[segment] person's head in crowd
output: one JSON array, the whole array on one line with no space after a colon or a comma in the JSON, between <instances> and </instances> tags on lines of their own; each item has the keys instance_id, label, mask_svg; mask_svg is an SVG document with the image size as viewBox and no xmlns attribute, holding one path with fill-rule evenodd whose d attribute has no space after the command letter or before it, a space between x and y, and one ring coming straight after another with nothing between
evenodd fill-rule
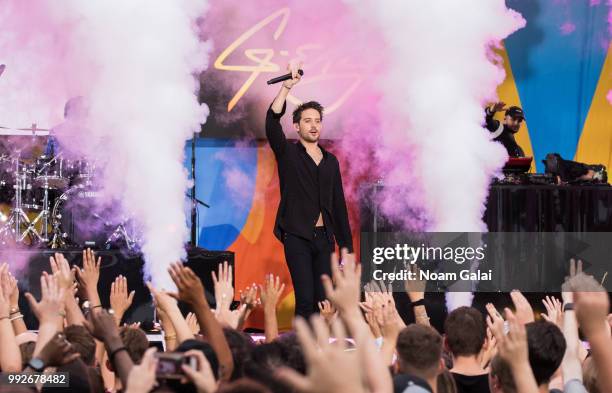
<instances>
[{"instance_id":1,"label":"person's head in crowd","mask_svg":"<svg viewBox=\"0 0 612 393\"><path fill-rule=\"evenodd\" d=\"M499 356L494 356L490 364L489 383L490 393L516 393L516 388L509 364Z\"/></svg>"},{"instance_id":2,"label":"person's head in crowd","mask_svg":"<svg viewBox=\"0 0 612 393\"><path fill-rule=\"evenodd\" d=\"M217 356L211 345L208 343L193 339L189 339L182 342L175 350L177 352L186 352L190 350L199 350L203 353L210 365L216 381L218 379L219 363Z\"/></svg>"},{"instance_id":3,"label":"person's head in crowd","mask_svg":"<svg viewBox=\"0 0 612 393\"><path fill-rule=\"evenodd\" d=\"M140 364L142 357L149 346L149 342L144 331L139 328L129 326L125 326L119 329L119 334L123 344L126 348L127 352L134 364ZM109 370L114 371L112 364L108 358L106 361L106 366Z\"/></svg>"},{"instance_id":4,"label":"person's head in crowd","mask_svg":"<svg viewBox=\"0 0 612 393\"><path fill-rule=\"evenodd\" d=\"M451 312L446 319L444 326L445 338L445 344L447 348L452 354L454 358L461 357L471 357L475 358L481 351L485 345L487 340L486 331L486 325L482 314L474 308L464 306L456 309Z\"/></svg>"},{"instance_id":5,"label":"person's head in crowd","mask_svg":"<svg viewBox=\"0 0 612 393\"><path fill-rule=\"evenodd\" d=\"M399 371L402 373L416 376L426 380L431 384L435 381L443 368L441 356L442 354L442 338L436 330L430 327L417 324L411 324L402 330L398 337L396 347L398 358Z\"/></svg>"},{"instance_id":6,"label":"person's head in crowd","mask_svg":"<svg viewBox=\"0 0 612 393\"><path fill-rule=\"evenodd\" d=\"M589 393L602 393L598 386L598 372L596 367L591 357L587 357L583 363L583 383L585 387Z\"/></svg>"},{"instance_id":7,"label":"person's head in crowd","mask_svg":"<svg viewBox=\"0 0 612 393\"><path fill-rule=\"evenodd\" d=\"M548 385L553 375L559 367L565 354L566 346L566 342L562 332L555 324L545 321L536 321L526 325L529 351L529 361L535 377L537 386Z\"/></svg>"},{"instance_id":8,"label":"person's head in crowd","mask_svg":"<svg viewBox=\"0 0 612 393\"><path fill-rule=\"evenodd\" d=\"M437 393L458 393L458 389L456 385L455 381L451 373L448 369L444 369L437 377Z\"/></svg>"},{"instance_id":9,"label":"person's head in crowd","mask_svg":"<svg viewBox=\"0 0 612 393\"><path fill-rule=\"evenodd\" d=\"M303 374L306 373L307 368L301 345L295 332L291 332L279 336L275 341L279 343L283 351L283 358L286 365Z\"/></svg>"},{"instance_id":10,"label":"person's head in crowd","mask_svg":"<svg viewBox=\"0 0 612 393\"><path fill-rule=\"evenodd\" d=\"M279 367L284 366L292 368L300 373L305 374L305 363L302 352L300 347L294 347L292 343L295 341L290 337L284 337L283 340L278 339L272 342L259 345L254 348L251 354L251 358L244 366L244 375L266 386L274 393L283 393L291 390L289 387L282 383L275 377L274 373Z\"/></svg>"},{"instance_id":11,"label":"person's head in crowd","mask_svg":"<svg viewBox=\"0 0 612 393\"><path fill-rule=\"evenodd\" d=\"M193 339L189 339L182 342L175 350L175 352L186 352L192 350L199 350L204 354L211 367L215 380L218 380L219 362L216 354L212 347L209 343ZM178 380L170 380L166 382L166 386L176 392L189 393L195 393L198 391L192 382L184 383Z\"/></svg>"},{"instance_id":12,"label":"person's head in crowd","mask_svg":"<svg viewBox=\"0 0 612 393\"><path fill-rule=\"evenodd\" d=\"M96 345L93 337L84 326L76 325L69 325L64 330L66 339L71 345L75 352L79 353L82 361L88 366L93 366L95 362L95 353Z\"/></svg>"},{"instance_id":13,"label":"person's head in crowd","mask_svg":"<svg viewBox=\"0 0 612 393\"><path fill-rule=\"evenodd\" d=\"M250 336L240 331L226 327L223 329L225 337L232 354L234 365L234 369L230 380L234 380L242 377L244 364L250 359L251 352L255 345L254 341L252 340Z\"/></svg>"},{"instance_id":14,"label":"person's head in crowd","mask_svg":"<svg viewBox=\"0 0 612 393\"><path fill-rule=\"evenodd\" d=\"M258 382L251 379L245 378L240 378L236 380L226 384L222 384L217 391L217 393L272 393L270 389Z\"/></svg>"},{"instance_id":15,"label":"person's head in crowd","mask_svg":"<svg viewBox=\"0 0 612 393\"><path fill-rule=\"evenodd\" d=\"M142 329L128 326L125 326L120 329L119 334L122 341L127 350L128 353L134 364L140 364L143 356L149 346L149 342L147 338L146 334Z\"/></svg>"}]
</instances>

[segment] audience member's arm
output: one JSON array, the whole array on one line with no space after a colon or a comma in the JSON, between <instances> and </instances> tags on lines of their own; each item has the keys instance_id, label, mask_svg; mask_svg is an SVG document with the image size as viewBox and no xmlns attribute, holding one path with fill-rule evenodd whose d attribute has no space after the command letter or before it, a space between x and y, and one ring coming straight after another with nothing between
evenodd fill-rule
<instances>
[{"instance_id":1,"label":"audience member's arm","mask_svg":"<svg viewBox=\"0 0 612 393\"><path fill-rule=\"evenodd\" d=\"M389 303L389 304L383 306L380 311L375 316L381 329L383 341L380 353L383 360L384 364L389 365L393 364L393 356L395 352L398 337L400 332L404 328L403 323L400 323L401 318L397 314L394 304Z\"/></svg>"},{"instance_id":2,"label":"audience member's arm","mask_svg":"<svg viewBox=\"0 0 612 393\"><path fill-rule=\"evenodd\" d=\"M516 388L517 393L538 393L539 391L533 372L530 366L528 348L526 329L523 323L518 320L511 310L506 309L506 318L508 322L509 330L507 335L504 335L503 329L503 325L496 324L494 333L497 340L499 354L507 363L510 367Z\"/></svg>"},{"instance_id":3,"label":"audience member's arm","mask_svg":"<svg viewBox=\"0 0 612 393\"><path fill-rule=\"evenodd\" d=\"M284 290L285 284L280 282L280 277L276 276L276 278L271 274L266 276L264 286L260 286L260 296L264 311L264 329L266 342L272 342L278 335L278 325L276 311L280 297Z\"/></svg>"},{"instance_id":4,"label":"audience member's arm","mask_svg":"<svg viewBox=\"0 0 612 393\"><path fill-rule=\"evenodd\" d=\"M128 295L128 289L127 278L121 275L119 275L111 285L110 298L110 308L114 311L114 315L117 325L120 326L124 315L131 305L134 297L135 291L131 291Z\"/></svg>"},{"instance_id":5,"label":"audience member's arm","mask_svg":"<svg viewBox=\"0 0 612 393\"><path fill-rule=\"evenodd\" d=\"M368 326L364 321L359 308L361 269L361 265L355 263L354 254L349 254L345 248L341 250L344 264L341 271L337 255L332 253L331 264L333 280L327 276L323 276L322 281L327 297L339 311L340 317L345 323L356 343L357 352L363 369L366 375L365 379L371 392L385 392L392 391L392 381L387 365L381 361Z\"/></svg>"},{"instance_id":6,"label":"audience member's arm","mask_svg":"<svg viewBox=\"0 0 612 393\"><path fill-rule=\"evenodd\" d=\"M80 357L79 353L75 352L70 343L68 342L63 334L58 332L46 343L36 357L42 361L45 367L58 367L74 361ZM30 371L30 369L26 366L26 370Z\"/></svg>"},{"instance_id":7,"label":"audience member's arm","mask_svg":"<svg viewBox=\"0 0 612 393\"><path fill-rule=\"evenodd\" d=\"M68 262L61 253L55 253L55 255L50 258L50 264L53 275L57 276L59 285L64 289L65 297L64 301L66 316L66 321L68 325L83 325L84 317L75 296L75 280L74 273L71 269Z\"/></svg>"},{"instance_id":8,"label":"audience member's arm","mask_svg":"<svg viewBox=\"0 0 612 393\"><path fill-rule=\"evenodd\" d=\"M34 350L33 357L36 357L42 349L52 338L57 333L65 315L63 311L64 307L65 291L60 285L57 276L51 276L45 273L40 277L41 287L41 299L38 303L30 293L25 294L31 309L39 321L38 339Z\"/></svg>"},{"instance_id":9,"label":"audience member's arm","mask_svg":"<svg viewBox=\"0 0 612 393\"><path fill-rule=\"evenodd\" d=\"M318 303L318 309L319 307L320 314L324 319L326 323L327 323L329 327L335 319L337 315L337 311L333 306L329 300L324 300Z\"/></svg>"},{"instance_id":10,"label":"audience member's arm","mask_svg":"<svg viewBox=\"0 0 612 393\"><path fill-rule=\"evenodd\" d=\"M83 269L75 269L80 286L83 290L86 298L89 302L92 309L99 308L101 307L101 303L97 287L100 273L101 256L96 261L94 253L91 249L83 250Z\"/></svg>"},{"instance_id":11,"label":"audience member's arm","mask_svg":"<svg viewBox=\"0 0 612 393\"><path fill-rule=\"evenodd\" d=\"M414 280L405 280L404 282L405 290L412 304L416 323L421 325L430 326L429 318L426 309L424 302L425 293L427 281L421 279L420 271L417 265L414 264L407 267L415 278Z\"/></svg>"},{"instance_id":12,"label":"audience member's arm","mask_svg":"<svg viewBox=\"0 0 612 393\"><path fill-rule=\"evenodd\" d=\"M177 335L173 324L171 320L165 312L156 304L157 313L162 329L164 333L164 339L166 347L166 351L170 352L174 350L177 346Z\"/></svg>"},{"instance_id":13,"label":"audience member's arm","mask_svg":"<svg viewBox=\"0 0 612 393\"><path fill-rule=\"evenodd\" d=\"M133 366L133 363L119 335L119 331L114 318L105 310L97 308L87 314L87 318L85 322L85 326L94 337L104 343L105 348L116 375L120 379L123 386L127 386L128 377Z\"/></svg>"},{"instance_id":14,"label":"audience member's arm","mask_svg":"<svg viewBox=\"0 0 612 393\"><path fill-rule=\"evenodd\" d=\"M574 379L582 382L582 365L579 356L579 349L582 345L579 339L577 321L573 310L564 311L563 330L567 346L561 366L564 384Z\"/></svg>"},{"instance_id":15,"label":"audience member's arm","mask_svg":"<svg viewBox=\"0 0 612 393\"><path fill-rule=\"evenodd\" d=\"M188 379L192 381L196 387L199 393L214 393L217 389L217 382L214 377L210 364L202 352L198 350L191 350L184 353L187 356L194 356L197 360L197 369L194 369L187 365L182 366L184 373L187 375Z\"/></svg>"},{"instance_id":16,"label":"audience member's arm","mask_svg":"<svg viewBox=\"0 0 612 393\"><path fill-rule=\"evenodd\" d=\"M6 288L8 288L8 295L10 303L10 318L13 329L15 336L16 336L27 331L27 328L23 319L23 315L19 309L19 295L18 280L7 271L5 275L6 284ZM4 295L7 296L6 290Z\"/></svg>"},{"instance_id":17,"label":"audience member's arm","mask_svg":"<svg viewBox=\"0 0 612 393\"><path fill-rule=\"evenodd\" d=\"M175 263L169 268L169 272L178 289L178 294L173 294L173 296L191 305L198 319L198 322L205 336L207 337L217 356L219 361L219 379L222 381L228 381L231 376L234 367L232 355L221 326L213 314L205 297L204 288L201 281L190 268L184 266L180 263Z\"/></svg>"},{"instance_id":18,"label":"audience member's arm","mask_svg":"<svg viewBox=\"0 0 612 393\"><path fill-rule=\"evenodd\" d=\"M569 280L571 287L574 291L575 307L575 312L580 328L590 344L592 357L596 367L600 372L598 378L598 384L601 392L612 392L612 374L603 370L612 370L612 340L610 336L607 320L610 305L609 304L608 294L603 287L599 285L593 277L583 274L579 274Z\"/></svg>"},{"instance_id":19,"label":"audience member's arm","mask_svg":"<svg viewBox=\"0 0 612 393\"><path fill-rule=\"evenodd\" d=\"M193 312L189 312L185 318L190 330L194 336L200 334L200 329L198 321L197 323L197 318L195 314Z\"/></svg>"},{"instance_id":20,"label":"audience member's arm","mask_svg":"<svg viewBox=\"0 0 612 393\"><path fill-rule=\"evenodd\" d=\"M365 389L362 381L368 380L364 374L362 352L358 352L357 356L346 351L346 333L342 321L335 320L330 329L320 316L314 316L311 321L313 327L312 332L303 318L297 318L295 322L296 332L303 351L308 370L305 376L288 367L281 367L277 374L279 378L289 385L294 387L294 391L305 392L350 392L354 393L377 392L393 392L389 377L389 386L384 386L385 390L377 389ZM333 334L337 340L336 344L331 344L329 338Z\"/></svg>"},{"instance_id":21,"label":"audience member's arm","mask_svg":"<svg viewBox=\"0 0 612 393\"><path fill-rule=\"evenodd\" d=\"M175 330L177 338L179 344L186 340L195 338L189 327L178 306L177 301L165 292L156 290L151 283L146 283L153 296L155 304L168 316Z\"/></svg>"},{"instance_id":22,"label":"audience member's arm","mask_svg":"<svg viewBox=\"0 0 612 393\"><path fill-rule=\"evenodd\" d=\"M21 372L21 354L17 345L12 325L10 319L10 305L9 294L4 292L6 288L5 285L0 285L0 369L4 372ZM8 266L4 263L0 268L0 275L6 274L8 270Z\"/></svg>"},{"instance_id":23,"label":"audience member's arm","mask_svg":"<svg viewBox=\"0 0 612 393\"><path fill-rule=\"evenodd\" d=\"M239 309L244 305L244 313L240 313L238 322L235 330L242 330L246 321L250 315L253 310L260 304L260 300L258 297L258 293L259 287L255 284L247 287L244 291L240 290L240 302Z\"/></svg>"},{"instance_id":24,"label":"audience member's arm","mask_svg":"<svg viewBox=\"0 0 612 393\"><path fill-rule=\"evenodd\" d=\"M156 385L156 370L158 361L155 357L156 348L152 347L146 351L139 365L134 365L130 373L125 391L127 393L150 393Z\"/></svg>"},{"instance_id":25,"label":"audience member's arm","mask_svg":"<svg viewBox=\"0 0 612 393\"><path fill-rule=\"evenodd\" d=\"M535 321L533 310L531 306L527 300L521 292L517 290L510 292L511 299L515 307L515 312L516 318L518 322L524 325Z\"/></svg>"},{"instance_id":26,"label":"audience member's arm","mask_svg":"<svg viewBox=\"0 0 612 393\"><path fill-rule=\"evenodd\" d=\"M233 279L232 266L230 266L226 260L218 265L218 273L213 272L211 273L214 286L214 293L216 305L218 311L220 306L219 302L226 300L222 303L230 305L234 298L234 289L232 281Z\"/></svg>"}]
</instances>

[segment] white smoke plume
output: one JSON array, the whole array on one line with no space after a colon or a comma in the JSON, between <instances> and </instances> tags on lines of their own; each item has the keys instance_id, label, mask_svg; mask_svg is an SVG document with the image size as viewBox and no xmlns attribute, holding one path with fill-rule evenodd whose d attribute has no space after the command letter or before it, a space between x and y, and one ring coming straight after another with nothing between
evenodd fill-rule
<instances>
[{"instance_id":1,"label":"white smoke plume","mask_svg":"<svg viewBox=\"0 0 612 393\"><path fill-rule=\"evenodd\" d=\"M197 103L198 74L207 67L210 44L199 41L196 20L205 15L208 3L204 0L129 0L84 1L80 0L42 0L29 7L19 0L6 1L0 14L4 38L0 43L0 63L6 63L7 67L0 81L0 88L10 87L2 84L2 78L11 76L11 70L16 70L10 88L0 94L6 104L2 111L21 113L10 121L10 126L21 126L24 121L41 118L47 121L60 121L64 104L69 97L83 96L89 109L87 123L79 135L71 139L71 149L105 164L103 180L105 202L118 201L120 211L135 218L142 230L141 246L146 262L146 273L158 288L172 288L172 283L166 271L168 264L185 256L184 245L188 235L185 211L185 193L188 186L187 174L183 167L184 144L206 120L208 108Z\"/></svg>"},{"instance_id":2,"label":"white smoke plume","mask_svg":"<svg viewBox=\"0 0 612 393\"><path fill-rule=\"evenodd\" d=\"M383 32L388 68L381 75L379 82L382 98L378 106L387 144L399 140L409 141L411 163L398 156L396 164L411 169L412 173L396 168L387 169L386 183L407 184L420 188L421 195L419 209L423 209L427 217L427 230L434 232L477 232L486 230L482 217L491 177L503 166L507 156L502 145L490 141L489 132L483 129L485 103L496 100L496 87L503 81L505 74L502 66L493 62L491 46L499 46L502 40L525 25L525 20L516 12L507 8L504 0L455 0L421 1L410 0L383 3L369 2L349 2L367 23L373 23ZM397 199L399 194L395 193L391 197Z\"/></svg>"},{"instance_id":3,"label":"white smoke plume","mask_svg":"<svg viewBox=\"0 0 612 393\"><path fill-rule=\"evenodd\" d=\"M90 127L97 140L101 141L96 150L99 159L107 162L105 175L106 187L122 202L124 210L137 219L143 230L142 248L146 262L146 269L156 287L172 288L166 269L169 264L184 257L184 245L188 235L184 210L187 175L183 167L184 144L206 119L208 108L197 103L196 94L198 86L195 76L207 66L209 47L198 40L195 19L203 15L206 3L202 0L174 1L157 0L85 2L73 0L71 6L79 10L83 21L77 34L79 41L84 44L83 52L98 68L92 76L87 95L90 105Z\"/></svg>"}]
</instances>

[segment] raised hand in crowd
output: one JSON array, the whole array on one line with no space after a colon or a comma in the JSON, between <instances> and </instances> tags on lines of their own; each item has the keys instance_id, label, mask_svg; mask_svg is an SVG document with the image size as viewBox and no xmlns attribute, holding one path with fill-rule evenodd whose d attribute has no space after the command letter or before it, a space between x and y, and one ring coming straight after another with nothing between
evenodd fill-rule
<instances>
[{"instance_id":1,"label":"raised hand in crowd","mask_svg":"<svg viewBox=\"0 0 612 393\"><path fill-rule=\"evenodd\" d=\"M528 301L520 291L515 290L510 293L510 295L515 308L515 315L518 322L524 325L531 322L535 321L533 310L531 306Z\"/></svg>"},{"instance_id":2,"label":"raised hand in crowd","mask_svg":"<svg viewBox=\"0 0 612 393\"><path fill-rule=\"evenodd\" d=\"M186 317L187 325L188 323L189 328L194 335L196 335L200 333L200 327L196 316L193 312L189 312Z\"/></svg>"},{"instance_id":3,"label":"raised hand in crowd","mask_svg":"<svg viewBox=\"0 0 612 393\"><path fill-rule=\"evenodd\" d=\"M103 343L109 360L112 365L116 375L121 379L122 386L127 386L128 377L133 366L133 362L130 357L119 334L119 328L116 323L114 316L106 310L100 308L96 308L87 313L86 317L85 326L92 336Z\"/></svg>"},{"instance_id":4,"label":"raised hand in crowd","mask_svg":"<svg viewBox=\"0 0 612 393\"><path fill-rule=\"evenodd\" d=\"M426 280L421 279L421 274L418 265L414 264L410 264L405 267L415 279L411 280L404 280L404 288L412 304L414 314L416 323L421 325L430 326L429 319L424 301L427 282Z\"/></svg>"},{"instance_id":5,"label":"raised hand in crowd","mask_svg":"<svg viewBox=\"0 0 612 393\"><path fill-rule=\"evenodd\" d=\"M589 342L591 349L592 356L595 366L599 370L612 370L612 340L609 327L607 320L610 309L610 305L607 291L591 276L584 273L578 273L568 280L565 289L571 289L573 293L575 313L577 318L579 327ZM612 391L612 374L608 372L600 372L598 380L599 387L602 392L607 392Z\"/></svg>"},{"instance_id":6,"label":"raised hand in crowd","mask_svg":"<svg viewBox=\"0 0 612 393\"><path fill-rule=\"evenodd\" d=\"M214 286L214 294L216 302L218 302L223 299L227 300L231 304L232 300L233 302L234 293L232 267L227 261L222 262L224 263L218 265L218 273L212 272L212 278Z\"/></svg>"},{"instance_id":7,"label":"raised hand in crowd","mask_svg":"<svg viewBox=\"0 0 612 393\"><path fill-rule=\"evenodd\" d=\"M336 317L337 315L337 311L333 306L330 301L326 299L318 303L318 306L320 314L328 325L332 325L331 324Z\"/></svg>"},{"instance_id":8,"label":"raised hand in crowd","mask_svg":"<svg viewBox=\"0 0 612 393\"><path fill-rule=\"evenodd\" d=\"M553 296L546 296L542 301L547 311L546 313L541 314L544 319L549 322L553 323L563 330L563 320L564 320L562 307L562 303L558 299Z\"/></svg>"},{"instance_id":9,"label":"raised hand in crowd","mask_svg":"<svg viewBox=\"0 0 612 393\"><path fill-rule=\"evenodd\" d=\"M49 257L52 274L57 277L59 285L64 289L65 293L65 300L64 298L66 317L66 323L70 325L83 325L84 317L75 296L76 285L75 280L75 270L70 268L70 265L62 253L55 253L54 256Z\"/></svg>"},{"instance_id":10,"label":"raised hand in crowd","mask_svg":"<svg viewBox=\"0 0 612 393\"><path fill-rule=\"evenodd\" d=\"M348 392L367 392L366 388L363 384L365 377L362 373L362 362L358 353L346 351L346 332L343 324L338 319L333 323L330 329L320 316L311 317L312 331L303 319L296 319L295 324L296 332L300 342L307 365L307 375L302 375L292 369L284 367L279 370L277 374L279 378L298 391L307 393ZM338 340L332 344L329 339L332 334Z\"/></svg>"},{"instance_id":11,"label":"raised hand in crowd","mask_svg":"<svg viewBox=\"0 0 612 393\"><path fill-rule=\"evenodd\" d=\"M198 392L201 393L214 393L217 389L217 381L216 381L210 364L201 351L197 350L191 350L186 352L185 351L185 356L195 357L197 362L197 369L194 369L188 365L183 365L182 368L188 379L195 385Z\"/></svg>"},{"instance_id":12,"label":"raised hand in crowd","mask_svg":"<svg viewBox=\"0 0 612 393\"><path fill-rule=\"evenodd\" d=\"M0 288L0 369L4 372L17 372L21 371L21 355L15 340L15 336L10 319L10 288L7 279L5 278L8 274L8 265L5 263L0 265L0 278L4 279Z\"/></svg>"},{"instance_id":13,"label":"raised hand in crowd","mask_svg":"<svg viewBox=\"0 0 612 393\"><path fill-rule=\"evenodd\" d=\"M30 308L39 321L39 325L38 338L34 352L36 356L47 342L61 329L65 315L64 307L65 295L65 289L59 283L59 278L54 275L49 275L44 272L40 279L41 291L41 300L37 301L29 292L24 295L29 302Z\"/></svg>"},{"instance_id":14,"label":"raised hand in crowd","mask_svg":"<svg viewBox=\"0 0 612 393\"><path fill-rule=\"evenodd\" d=\"M146 393L150 392L157 386L156 373L158 360L155 356L157 349L153 347L147 349L142 358L140 364L132 366L127 382L126 393Z\"/></svg>"},{"instance_id":15,"label":"raised hand in crowd","mask_svg":"<svg viewBox=\"0 0 612 393\"><path fill-rule=\"evenodd\" d=\"M188 339L193 339L194 335L191 330L186 320L183 316L178 306L176 299L171 296L166 292L155 289L150 282L147 285L150 291L156 306L167 316L171 323L176 334L177 338L179 344Z\"/></svg>"},{"instance_id":16,"label":"raised hand in crowd","mask_svg":"<svg viewBox=\"0 0 612 393\"><path fill-rule=\"evenodd\" d=\"M120 274L111 285L110 296L110 307L114 312L114 316L119 326L125 313L132 304L135 293L135 291L128 292L128 287L127 278Z\"/></svg>"},{"instance_id":17,"label":"raised hand in crowd","mask_svg":"<svg viewBox=\"0 0 612 393\"><path fill-rule=\"evenodd\" d=\"M170 265L168 271L179 292L170 294L174 297L189 304L196 315L199 324L203 334L208 340L217 355L219 362L219 379L223 381L228 381L232 374L234 365L232 355L221 326L215 317L205 297L204 287L201 281L197 276L190 268L186 267L180 261Z\"/></svg>"},{"instance_id":18,"label":"raised hand in crowd","mask_svg":"<svg viewBox=\"0 0 612 393\"><path fill-rule=\"evenodd\" d=\"M278 325L276 313L278 303L285 288L285 284L280 282L280 277L270 274L265 277L264 285L259 285L261 302L264 310L264 329L266 340L266 342L272 342L278 335Z\"/></svg>"},{"instance_id":19,"label":"raised hand in crowd","mask_svg":"<svg viewBox=\"0 0 612 393\"><path fill-rule=\"evenodd\" d=\"M47 343L41 350L37 357L37 358L41 360L46 367L59 367L69 363L79 358L81 356L66 339L66 336L62 333L58 331Z\"/></svg>"},{"instance_id":20,"label":"raised hand in crowd","mask_svg":"<svg viewBox=\"0 0 612 393\"><path fill-rule=\"evenodd\" d=\"M259 288L257 284L253 283L253 284L247 287L246 289L239 292L240 296L240 306L246 306L246 311L243 317L238 326L238 329L242 329L244 323L254 309L262 303L258 296L258 290Z\"/></svg>"},{"instance_id":21,"label":"raised hand in crowd","mask_svg":"<svg viewBox=\"0 0 612 393\"><path fill-rule=\"evenodd\" d=\"M79 286L83 292L83 296L89 301L92 308L101 306L97 285L99 280L100 274L101 257L96 258L94 253L90 248L83 250L83 266L81 269L75 268L76 276L79 282Z\"/></svg>"},{"instance_id":22,"label":"raised hand in crowd","mask_svg":"<svg viewBox=\"0 0 612 393\"><path fill-rule=\"evenodd\" d=\"M349 330L355 342L359 360L365 375L366 386L372 391L391 391L391 380L386 363L382 362L380 356L377 352L368 327L365 323L359 309L359 303L361 283L361 266L355 260L354 254L349 254L347 249L341 249L343 259L342 269L337 254L333 253L331 257L331 265L332 277L322 276L322 282L326 296L339 311L340 318Z\"/></svg>"},{"instance_id":23,"label":"raised hand in crowd","mask_svg":"<svg viewBox=\"0 0 612 393\"><path fill-rule=\"evenodd\" d=\"M505 312L508 325L508 333L504 334L503 329L503 325L496 324L494 334L497 341L499 355L510 367L516 388L516 391L522 393L537 393L539 390L532 370L529 361L529 353L526 329L523 322L520 321L511 310L506 308Z\"/></svg>"},{"instance_id":24,"label":"raised hand in crowd","mask_svg":"<svg viewBox=\"0 0 612 393\"><path fill-rule=\"evenodd\" d=\"M18 335L27 331L27 328L24 322L22 313L19 308L19 295L18 280L13 276L9 270L8 264L5 263L0 266L0 284L3 288L4 296L8 298L10 307L9 316L13 329L15 335Z\"/></svg>"}]
</instances>

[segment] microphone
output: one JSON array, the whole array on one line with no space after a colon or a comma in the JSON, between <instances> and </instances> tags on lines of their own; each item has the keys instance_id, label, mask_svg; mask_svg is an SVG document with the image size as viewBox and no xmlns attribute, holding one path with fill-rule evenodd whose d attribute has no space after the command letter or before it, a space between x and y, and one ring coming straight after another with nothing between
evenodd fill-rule
<instances>
[{"instance_id":1,"label":"microphone","mask_svg":"<svg viewBox=\"0 0 612 393\"><path fill-rule=\"evenodd\" d=\"M269 85L274 84L279 82L283 82L283 81L292 79L292 73L287 73L287 74L268 80L267 83ZM303 76L304 74L303 70L301 69L300 69L297 71L299 75Z\"/></svg>"}]
</instances>

